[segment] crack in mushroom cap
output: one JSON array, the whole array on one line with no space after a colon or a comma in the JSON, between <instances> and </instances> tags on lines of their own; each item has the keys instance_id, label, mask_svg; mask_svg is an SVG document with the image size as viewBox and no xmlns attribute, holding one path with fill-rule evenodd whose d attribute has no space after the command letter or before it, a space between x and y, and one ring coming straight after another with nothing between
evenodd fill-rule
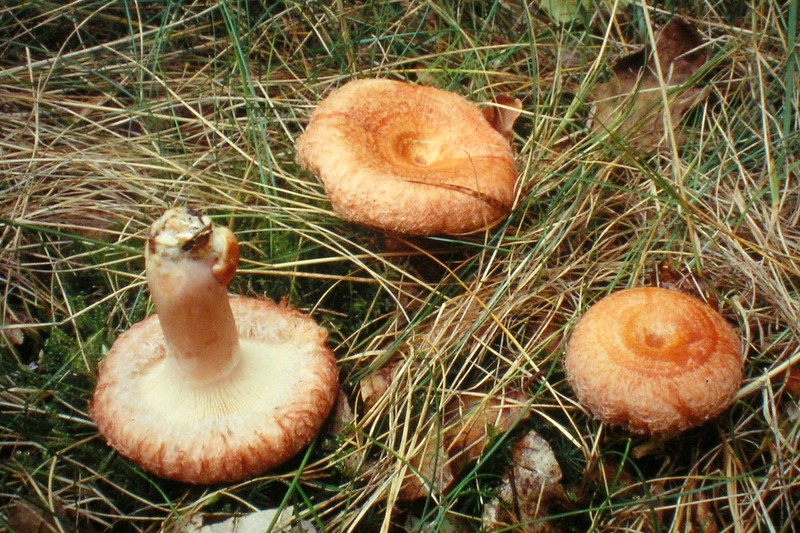
<instances>
[{"instance_id":1,"label":"crack in mushroom cap","mask_svg":"<svg viewBox=\"0 0 800 533\"><path fill-rule=\"evenodd\" d=\"M486 120L478 107L459 95L438 89L385 79L351 81L321 101L297 144L298 158L303 167L320 177L332 204L339 215L352 222L390 232L409 235L462 234L483 230L494 225L507 216L514 202L516 175L514 156L507 142Z\"/></svg>"},{"instance_id":2,"label":"crack in mushroom cap","mask_svg":"<svg viewBox=\"0 0 800 533\"><path fill-rule=\"evenodd\" d=\"M121 335L104 360L90 410L93 418L110 445L145 469L160 476L187 482L204 484L239 480L275 467L295 455L311 441L330 412L338 389L338 372L333 354L325 344L327 333L311 319L288 307L267 300L231 297L230 302L240 335L242 359L236 370L220 382L195 387L183 379L174 362L168 358L158 316L153 315Z\"/></svg>"},{"instance_id":3,"label":"crack in mushroom cap","mask_svg":"<svg viewBox=\"0 0 800 533\"><path fill-rule=\"evenodd\" d=\"M742 381L743 367L740 341L732 326L716 311L697 298L664 288L644 287L615 292L594 304L579 321L568 343L565 364L568 378L580 401L600 420L613 425L620 425L635 433L660 434L676 433L701 424L717 415L729 406Z\"/></svg>"}]
</instances>

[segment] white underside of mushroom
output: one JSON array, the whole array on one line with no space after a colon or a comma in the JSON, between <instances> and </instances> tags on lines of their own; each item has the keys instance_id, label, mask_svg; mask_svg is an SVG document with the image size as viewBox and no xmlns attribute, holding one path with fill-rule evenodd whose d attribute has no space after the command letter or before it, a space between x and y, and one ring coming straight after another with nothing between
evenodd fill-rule
<instances>
[{"instance_id":1,"label":"white underside of mushroom","mask_svg":"<svg viewBox=\"0 0 800 533\"><path fill-rule=\"evenodd\" d=\"M238 366L221 382L196 386L186 383L175 369L173 360L165 359L154 361L150 368L142 369L142 376L136 388L145 405L159 423L218 425L217 421L222 420L226 423L238 413L252 412L254 405L267 389L271 394L258 404L257 410L267 415L276 414L303 382L299 377L293 375L293 368L313 364L313 353L308 353L308 349L292 344L271 344L266 355L263 343L244 339L241 343L242 357Z\"/></svg>"},{"instance_id":2,"label":"white underside of mushroom","mask_svg":"<svg viewBox=\"0 0 800 533\"><path fill-rule=\"evenodd\" d=\"M122 336L135 337L136 354L112 349L104 362L92 406L92 412L98 427L112 446L150 471L162 476L189 482L203 483L233 480L271 468L291 457L311 441L329 412L336 394L337 371L333 355L324 344L326 333L310 319L287 307L264 300L232 297L230 301L240 335L241 358L237 366L223 380L199 385L185 379L178 364L166 356L166 348L158 317L154 315L130 329Z\"/></svg>"}]
</instances>

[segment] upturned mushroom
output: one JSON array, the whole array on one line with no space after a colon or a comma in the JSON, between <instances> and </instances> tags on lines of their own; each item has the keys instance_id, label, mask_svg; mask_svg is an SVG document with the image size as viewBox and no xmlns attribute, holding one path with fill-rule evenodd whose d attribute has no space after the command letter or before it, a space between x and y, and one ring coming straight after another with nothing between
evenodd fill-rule
<instances>
[{"instance_id":1,"label":"upturned mushroom","mask_svg":"<svg viewBox=\"0 0 800 533\"><path fill-rule=\"evenodd\" d=\"M477 107L459 95L439 89L384 79L350 81L321 101L297 144L298 158L301 165L321 179L335 211L348 221L390 233L405 235L453 235L477 232L492 227L507 216L514 202L516 178L514 156L506 139L491 126Z\"/></svg>"},{"instance_id":2,"label":"upturned mushroom","mask_svg":"<svg viewBox=\"0 0 800 533\"><path fill-rule=\"evenodd\" d=\"M198 212L178 207L168 211L151 226L145 250L147 280L157 312L118 337L102 364L89 412L110 446L156 475L190 483L206 484L239 480L280 465L310 443L327 417L338 391L338 372L332 351L326 346L327 332L298 311L265 299L229 297L226 287L236 271L239 255L238 243L230 230L213 226L209 218Z\"/></svg>"},{"instance_id":3,"label":"upturned mushroom","mask_svg":"<svg viewBox=\"0 0 800 533\"><path fill-rule=\"evenodd\" d=\"M568 343L565 362L568 379L582 404L604 423L622 426L635 433L669 435L700 425L719 414L729 406L742 381L743 365L739 338L731 325L715 310L697 298L672 290L654 287L642 287L615 292L594 304L579 321Z\"/></svg>"}]
</instances>

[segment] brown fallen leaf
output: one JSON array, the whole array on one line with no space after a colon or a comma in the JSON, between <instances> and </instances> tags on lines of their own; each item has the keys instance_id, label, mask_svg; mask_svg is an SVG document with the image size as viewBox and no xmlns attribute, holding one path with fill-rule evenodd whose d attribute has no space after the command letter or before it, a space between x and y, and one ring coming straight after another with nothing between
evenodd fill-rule
<instances>
[{"instance_id":1,"label":"brown fallen leaf","mask_svg":"<svg viewBox=\"0 0 800 533\"><path fill-rule=\"evenodd\" d=\"M4 327L0 332L0 338L5 340L12 345L19 346L23 344L25 337L23 329L18 329L11 327ZM10 325L10 321L5 323Z\"/></svg>"},{"instance_id":2,"label":"brown fallen leaf","mask_svg":"<svg viewBox=\"0 0 800 533\"><path fill-rule=\"evenodd\" d=\"M690 515L690 523L694 531L698 533L719 533L719 528L716 519L717 513L711 504L711 500L708 499L698 498L694 506L690 507L688 511Z\"/></svg>"},{"instance_id":3,"label":"brown fallen leaf","mask_svg":"<svg viewBox=\"0 0 800 533\"><path fill-rule=\"evenodd\" d=\"M523 105L521 100L505 94L500 94L493 99L493 104L483 108L482 112L485 118L495 130L502 134L507 141L511 144L513 139L514 129L514 124L521 114Z\"/></svg>"},{"instance_id":4,"label":"brown fallen leaf","mask_svg":"<svg viewBox=\"0 0 800 533\"><path fill-rule=\"evenodd\" d=\"M800 397L800 366L794 365L787 370L785 374L785 391L794 398Z\"/></svg>"},{"instance_id":5,"label":"brown fallen leaf","mask_svg":"<svg viewBox=\"0 0 800 533\"><path fill-rule=\"evenodd\" d=\"M445 492L466 466L482 455L491 439L491 433L504 433L520 420L528 416L527 398L521 391L501 397L489 397L460 395L449 403L445 416L448 421L447 428L441 436L433 432L426 437L426 441L415 455L408 459L410 468L404 480L398 498L402 501L410 501Z\"/></svg>"},{"instance_id":6,"label":"brown fallen leaf","mask_svg":"<svg viewBox=\"0 0 800 533\"><path fill-rule=\"evenodd\" d=\"M510 526L514 526L514 531L526 533L542 533L559 531L558 527L547 519L554 509L562 508L567 501L561 482L562 472L549 444L536 431L531 431L512 448L512 463L495 498L485 505L482 520L486 531L506 530Z\"/></svg>"},{"instance_id":7,"label":"brown fallen leaf","mask_svg":"<svg viewBox=\"0 0 800 533\"><path fill-rule=\"evenodd\" d=\"M650 285L677 291L703 300L707 302L710 306L716 309L720 308L719 302L715 294L714 285L697 272L688 268L680 269L676 269L667 259L659 263L650 273Z\"/></svg>"},{"instance_id":8,"label":"brown fallen leaf","mask_svg":"<svg viewBox=\"0 0 800 533\"><path fill-rule=\"evenodd\" d=\"M343 473L350 478L354 478L363 472L367 467L366 452L359 432L354 430L356 419L348 397L345 392L340 391L335 403L329 432L341 441L345 451L340 463Z\"/></svg>"},{"instance_id":9,"label":"brown fallen leaf","mask_svg":"<svg viewBox=\"0 0 800 533\"><path fill-rule=\"evenodd\" d=\"M43 510L21 499L17 499L7 510L6 524L14 533L44 533L55 532L67 533L76 531L74 524L74 519L69 518L69 514L65 507L60 501L56 500L53 503L54 508L52 512ZM94 528L87 524L81 524L81 531L94 532Z\"/></svg>"},{"instance_id":10,"label":"brown fallen leaf","mask_svg":"<svg viewBox=\"0 0 800 533\"><path fill-rule=\"evenodd\" d=\"M667 139L661 85L656 64L656 56L669 99L669 116L677 144L681 144L682 136L678 127L682 118L689 109L706 98L708 91L697 87L684 85L706 62L707 56L703 47L705 40L696 28L681 18L674 18L660 30L656 38L655 54L648 46L621 58L612 66L612 79L596 86L591 96L593 106L592 129L596 132L606 130L614 132L615 136L623 138L633 147L645 150L652 150L664 145Z\"/></svg>"},{"instance_id":11,"label":"brown fallen leaf","mask_svg":"<svg viewBox=\"0 0 800 533\"><path fill-rule=\"evenodd\" d=\"M477 460L484 452L491 439L491 435L505 433L517 423L529 415L527 399L523 392L516 392L503 396L494 396L487 398L476 396L460 395L450 402L446 414L448 422L445 437L448 453L456 462L455 469L459 471L467 464Z\"/></svg>"},{"instance_id":12,"label":"brown fallen leaf","mask_svg":"<svg viewBox=\"0 0 800 533\"><path fill-rule=\"evenodd\" d=\"M434 434L430 434L420 450L413 456L408 459L409 466L401 487L398 497L399 501L411 501L442 493L451 485L455 477L449 461L449 457L440 438Z\"/></svg>"},{"instance_id":13,"label":"brown fallen leaf","mask_svg":"<svg viewBox=\"0 0 800 533\"><path fill-rule=\"evenodd\" d=\"M402 361L396 357L391 359L382 367L373 373L361 379L358 384L361 399L367 409L371 408L376 404L389 388Z\"/></svg>"}]
</instances>

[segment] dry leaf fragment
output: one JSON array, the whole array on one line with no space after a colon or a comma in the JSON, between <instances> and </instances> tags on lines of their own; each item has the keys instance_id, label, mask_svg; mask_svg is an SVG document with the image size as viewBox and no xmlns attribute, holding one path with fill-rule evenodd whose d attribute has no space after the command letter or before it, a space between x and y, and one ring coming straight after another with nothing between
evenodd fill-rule
<instances>
[{"instance_id":1,"label":"dry leaf fragment","mask_svg":"<svg viewBox=\"0 0 800 533\"><path fill-rule=\"evenodd\" d=\"M632 3L632 0L607 0L603 1L595 0L537 0L536 2L543 11L555 21L563 24L573 22L579 19L582 11L597 9L601 7L608 9L614 8L621 9Z\"/></svg>"},{"instance_id":2,"label":"dry leaf fragment","mask_svg":"<svg viewBox=\"0 0 800 533\"><path fill-rule=\"evenodd\" d=\"M419 452L408 460L409 466L398 496L399 501L411 501L429 496L433 494L440 494L448 488L455 478L449 462L449 458L440 439L435 435L431 434Z\"/></svg>"},{"instance_id":3,"label":"dry leaf fragment","mask_svg":"<svg viewBox=\"0 0 800 533\"><path fill-rule=\"evenodd\" d=\"M712 308L719 309L719 302L715 294L714 285L704 278L698 273L688 268L680 269L676 269L667 259L659 263L650 273L650 285L677 291L690 295L707 302Z\"/></svg>"},{"instance_id":4,"label":"dry leaf fragment","mask_svg":"<svg viewBox=\"0 0 800 533\"><path fill-rule=\"evenodd\" d=\"M551 513L551 508L560 506L567 500L561 485L562 472L549 444L536 431L531 431L514 446L512 452L512 464L505 476L496 498L484 507L483 520L485 531L505 530L510 525L515 525L515 531L530 533L541 533L558 531L557 527L546 519Z\"/></svg>"},{"instance_id":5,"label":"dry leaf fragment","mask_svg":"<svg viewBox=\"0 0 800 533\"><path fill-rule=\"evenodd\" d=\"M693 508L689 509L691 517L691 525L696 533L719 533L719 528L716 519L717 514L711 504L709 499L699 498Z\"/></svg>"},{"instance_id":6,"label":"dry leaf fragment","mask_svg":"<svg viewBox=\"0 0 800 533\"><path fill-rule=\"evenodd\" d=\"M505 94L500 94L493 99L493 105L484 107L482 111L485 118L495 130L502 134L505 139L511 144L513 139L513 132L514 124L521 114L523 105L521 100Z\"/></svg>"},{"instance_id":7,"label":"dry leaf fragment","mask_svg":"<svg viewBox=\"0 0 800 533\"><path fill-rule=\"evenodd\" d=\"M22 329L20 329L9 327L4 327L0 332L0 337L4 337L11 345L18 346L22 345L25 339L25 337Z\"/></svg>"},{"instance_id":8,"label":"dry leaf fragment","mask_svg":"<svg viewBox=\"0 0 800 533\"><path fill-rule=\"evenodd\" d=\"M631 146L643 149L656 149L667 139L661 88L662 82L659 78L656 62L657 57L664 84L670 99L669 104L670 122L679 145L681 132L677 129L684 113L707 97L708 91L695 87L682 87L706 62L703 37L694 26L680 18L674 18L658 32L654 53L647 47L620 59L612 66L612 76L610 80L595 87L591 97L594 106L592 128L595 132L605 130L613 131L619 137L625 138Z\"/></svg>"},{"instance_id":9,"label":"dry leaf fragment","mask_svg":"<svg viewBox=\"0 0 800 533\"><path fill-rule=\"evenodd\" d=\"M490 440L490 430L503 434L529 415L526 395L520 391L503 396L486 397L461 395L453 400L448 407L447 416L449 420L445 438L448 444L447 451L457 461L459 471L465 465L478 459L483 453Z\"/></svg>"},{"instance_id":10,"label":"dry leaf fragment","mask_svg":"<svg viewBox=\"0 0 800 533\"><path fill-rule=\"evenodd\" d=\"M11 531L18 533L38 533L61 532L72 532L76 530L69 525L70 521L67 517L64 507L59 501L54 501L54 513L49 513L21 499L16 499L8 511L7 520L7 524Z\"/></svg>"},{"instance_id":11,"label":"dry leaf fragment","mask_svg":"<svg viewBox=\"0 0 800 533\"><path fill-rule=\"evenodd\" d=\"M343 472L349 477L354 478L364 471L367 462L365 449L362 444L359 432L352 429L356 424L356 419L347 394L340 390L334 408L330 429L330 433L343 441L347 449L341 461Z\"/></svg>"},{"instance_id":12,"label":"dry leaf fragment","mask_svg":"<svg viewBox=\"0 0 800 533\"><path fill-rule=\"evenodd\" d=\"M490 440L490 430L503 434L528 415L527 399L524 393L518 392L500 397L496 396L488 397L462 395L451 401L446 412L447 428L441 436L432 432L418 453L408 460L410 467L400 491L399 500L410 501L446 491L466 465L481 456Z\"/></svg>"},{"instance_id":13,"label":"dry leaf fragment","mask_svg":"<svg viewBox=\"0 0 800 533\"><path fill-rule=\"evenodd\" d=\"M785 391L794 398L800 397L800 366L794 365L787 370L785 374Z\"/></svg>"},{"instance_id":14,"label":"dry leaf fragment","mask_svg":"<svg viewBox=\"0 0 800 533\"><path fill-rule=\"evenodd\" d=\"M359 382L360 397L367 409L374 406L389 388L402 361L396 357L391 359L382 367L375 372L363 378Z\"/></svg>"},{"instance_id":15,"label":"dry leaf fragment","mask_svg":"<svg viewBox=\"0 0 800 533\"><path fill-rule=\"evenodd\" d=\"M585 0L536 0L540 8L555 21L559 23L566 23L574 21L579 17L581 5L586 3Z\"/></svg>"},{"instance_id":16,"label":"dry leaf fragment","mask_svg":"<svg viewBox=\"0 0 800 533\"><path fill-rule=\"evenodd\" d=\"M192 518L191 522L184 531L188 533L245 533L265 531L272 531L282 533L316 533L316 529L309 521L300 520L294 526L290 525L295 514L293 507L289 506L281 510L272 509L259 511L245 515L233 517L217 523L205 524L202 516L197 515Z\"/></svg>"}]
</instances>

